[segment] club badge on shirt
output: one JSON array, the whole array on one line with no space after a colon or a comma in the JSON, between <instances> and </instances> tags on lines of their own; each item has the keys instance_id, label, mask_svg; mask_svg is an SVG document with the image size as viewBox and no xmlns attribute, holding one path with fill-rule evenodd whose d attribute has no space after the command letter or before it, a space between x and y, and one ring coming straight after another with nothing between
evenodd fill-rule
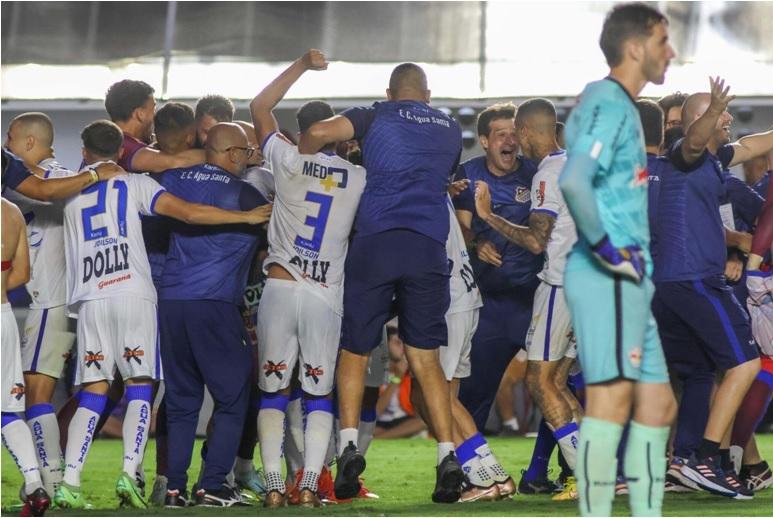
<instances>
[{"instance_id":1,"label":"club badge on shirt","mask_svg":"<svg viewBox=\"0 0 773 518\"><path fill-rule=\"evenodd\" d=\"M517 186L515 193L515 200L520 203L528 203L530 200L530 189L522 186Z\"/></svg>"}]
</instances>

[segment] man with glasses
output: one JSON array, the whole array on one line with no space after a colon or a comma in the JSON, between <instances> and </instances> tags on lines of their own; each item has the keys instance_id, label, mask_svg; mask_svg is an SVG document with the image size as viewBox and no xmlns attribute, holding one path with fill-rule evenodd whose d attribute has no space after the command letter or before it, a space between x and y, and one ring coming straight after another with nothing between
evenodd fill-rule
<instances>
[{"instance_id":1,"label":"man with glasses","mask_svg":"<svg viewBox=\"0 0 773 518\"><path fill-rule=\"evenodd\" d=\"M247 280L248 271L258 243L257 229L241 226L206 228L172 223L169 249L158 289L163 362L165 370L168 433L174 440L169 443L166 507L182 507L186 505L187 472L191 459L196 427L205 383L214 399L213 432L208 439L206 462L195 497L198 505L229 507L240 503L240 496L224 483L234 463L247 410L252 362L250 343L239 310ZM221 208L248 210L267 203L257 190L240 179L250 157L255 153L241 127L232 123L219 123L209 130L206 149L206 163L194 167L167 171L160 180L170 192L188 201L213 205Z\"/></svg>"}]
</instances>

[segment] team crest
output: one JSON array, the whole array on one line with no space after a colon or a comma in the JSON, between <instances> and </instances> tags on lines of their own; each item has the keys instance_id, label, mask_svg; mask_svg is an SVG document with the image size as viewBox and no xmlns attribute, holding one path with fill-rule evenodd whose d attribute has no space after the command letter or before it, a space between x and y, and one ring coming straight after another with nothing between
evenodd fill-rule
<instances>
[{"instance_id":1,"label":"team crest","mask_svg":"<svg viewBox=\"0 0 773 518\"><path fill-rule=\"evenodd\" d=\"M311 377L315 384L318 384L320 376L324 375L324 371L320 366L314 367L307 363L304 364L305 372L305 377Z\"/></svg>"},{"instance_id":2,"label":"team crest","mask_svg":"<svg viewBox=\"0 0 773 518\"><path fill-rule=\"evenodd\" d=\"M25 393L25 388L23 384L19 383L15 383L15 384L11 389L10 393L17 401L21 400Z\"/></svg>"},{"instance_id":3,"label":"team crest","mask_svg":"<svg viewBox=\"0 0 773 518\"><path fill-rule=\"evenodd\" d=\"M540 181L539 184L537 193L537 197L538 207L542 207L545 200L545 196L546 182L544 181Z\"/></svg>"},{"instance_id":4,"label":"team crest","mask_svg":"<svg viewBox=\"0 0 773 518\"><path fill-rule=\"evenodd\" d=\"M641 364L642 356L642 349L639 347L635 347L628 353L629 360L631 364L634 368L639 368Z\"/></svg>"},{"instance_id":5,"label":"team crest","mask_svg":"<svg viewBox=\"0 0 773 518\"><path fill-rule=\"evenodd\" d=\"M263 366L265 373L267 378L272 374L276 375L278 379L282 380L284 375L283 372L287 370L287 364L283 361L278 362L280 363L275 363L269 360Z\"/></svg>"},{"instance_id":6,"label":"team crest","mask_svg":"<svg viewBox=\"0 0 773 518\"><path fill-rule=\"evenodd\" d=\"M530 193L530 189L522 186L517 186L515 193L515 201L522 203L528 203L531 198Z\"/></svg>"},{"instance_id":7,"label":"team crest","mask_svg":"<svg viewBox=\"0 0 773 518\"><path fill-rule=\"evenodd\" d=\"M136 361L140 366L142 362L140 357L144 356L144 352L141 348L141 345L134 348L124 347L124 351L123 358L127 360L127 363L131 363L132 359Z\"/></svg>"},{"instance_id":8,"label":"team crest","mask_svg":"<svg viewBox=\"0 0 773 518\"><path fill-rule=\"evenodd\" d=\"M101 369L101 364L99 363L105 359L101 350L95 353L91 351L87 350L84 359L87 368L95 365L97 369Z\"/></svg>"}]
</instances>

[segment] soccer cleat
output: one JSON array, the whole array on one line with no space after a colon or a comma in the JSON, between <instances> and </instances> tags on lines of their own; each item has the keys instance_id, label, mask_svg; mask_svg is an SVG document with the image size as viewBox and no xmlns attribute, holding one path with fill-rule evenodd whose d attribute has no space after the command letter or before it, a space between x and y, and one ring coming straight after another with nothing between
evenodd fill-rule
<instances>
[{"instance_id":1,"label":"soccer cleat","mask_svg":"<svg viewBox=\"0 0 773 518\"><path fill-rule=\"evenodd\" d=\"M756 465L745 465L741 468L739 477L744 485L748 488L756 492L767 488L773 486L773 474L767 462L763 461Z\"/></svg>"},{"instance_id":2,"label":"soccer cleat","mask_svg":"<svg viewBox=\"0 0 773 518\"><path fill-rule=\"evenodd\" d=\"M176 490L167 490L163 502L163 507L171 509L175 509L184 508L190 506L191 502L188 498L187 493Z\"/></svg>"},{"instance_id":3,"label":"soccer cleat","mask_svg":"<svg viewBox=\"0 0 773 518\"><path fill-rule=\"evenodd\" d=\"M726 475L720 466L717 458L698 459L694 454L680 468L680 472L687 478L703 489L717 495L735 498L738 493L736 489L726 479Z\"/></svg>"},{"instance_id":4,"label":"soccer cleat","mask_svg":"<svg viewBox=\"0 0 773 518\"><path fill-rule=\"evenodd\" d=\"M219 490L208 490L203 488L198 490L195 495L195 505L203 507L242 507L250 505L242 501L240 494L237 490L224 484Z\"/></svg>"},{"instance_id":5,"label":"soccer cleat","mask_svg":"<svg viewBox=\"0 0 773 518\"><path fill-rule=\"evenodd\" d=\"M563 489L552 497L552 501L559 501L576 500L578 499L578 495L576 479L574 476L568 476L563 486Z\"/></svg>"},{"instance_id":6,"label":"soccer cleat","mask_svg":"<svg viewBox=\"0 0 773 518\"><path fill-rule=\"evenodd\" d=\"M120 500L120 505L140 509L144 509L148 507L140 489L130 475L122 473L117 480L115 490L116 494Z\"/></svg>"},{"instance_id":7,"label":"soccer cleat","mask_svg":"<svg viewBox=\"0 0 773 518\"><path fill-rule=\"evenodd\" d=\"M485 487L474 485L465 479L462 486L461 495L459 499L459 503L466 503L480 501L494 501L500 499L500 493L497 484L495 483L488 487Z\"/></svg>"},{"instance_id":8,"label":"soccer cleat","mask_svg":"<svg viewBox=\"0 0 773 518\"><path fill-rule=\"evenodd\" d=\"M356 498L373 499L380 499L379 495L372 492L364 486L364 478L359 477L360 486L360 490Z\"/></svg>"},{"instance_id":9,"label":"soccer cleat","mask_svg":"<svg viewBox=\"0 0 773 518\"><path fill-rule=\"evenodd\" d=\"M340 499L348 499L353 498L358 495L361 487L358 476L365 470L366 464L365 459L351 440L342 453L337 459L337 471L334 486L335 496Z\"/></svg>"},{"instance_id":10,"label":"soccer cleat","mask_svg":"<svg viewBox=\"0 0 773 518\"><path fill-rule=\"evenodd\" d=\"M518 493L530 495L539 494L549 494L557 492L558 487L555 482L551 481L547 477L530 480L526 480L524 476L525 470L521 470L522 476L517 488Z\"/></svg>"},{"instance_id":11,"label":"soccer cleat","mask_svg":"<svg viewBox=\"0 0 773 518\"><path fill-rule=\"evenodd\" d=\"M496 482L495 484L499 492L500 498L512 498L517 492L517 487L512 477L507 476L509 477L502 482Z\"/></svg>"},{"instance_id":12,"label":"soccer cleat","mask_svg":"<svg viewBox=\"0 0 773 518\"><path fill-rule=\"evenodd\" d=\"M615 496L622 495L628 495L629 493L628 487L625 478L621 476L616 477L615 492Z\"/></svg>"},{"instance_id":13,"label":"soccer cleat","mask_svg":"<svg viewBox=\"0 0 773 518\"><path fill-rule=\"evenodd\" d=\"M464 477L464 473L454 453L452 452L446 456L436 468L436 485L432 495L433 502L438 503L454 503L458 501L461 495L461 488Z\"/></svg>"},{"instance_id":14,"label":"soccer cleat","mask_svg":"<svg viewBox=\"0 0 773 518\"><path fill-rule=\"evenodd\" d=\"M286 495L278 491L274 490L270 490L266 495L263 503L263 507L272 509L284 507L287 505Z\"/></svg>"},{"instance_id":15,"label":"soccer cleat","mask_svg":"<svg viewBox=\"0 0 773 518\"><path fill-rule=\"evenodd\" d=\"M167 494L167 488L168 480L166 476L160 475L157 474L155 479L149 501L149 503L159 507L165 505L165 501Z\"/></svg>"},{"instance_id":16,"label":"soccer cleat","mask_svg":"<svg viewBox=\"0 0 773 518\"><path fill-rule=\"evenodd\" d=\"M54 502L56 506L65 509L84 509L87 507L85 501L80 492L80 487L72 486L64 482L61 483L54 496Z\"/></svg>"},{"instance_id":17,"label":"soccer cleat","mask_svg":"<svg viewBox=\"0 0 773 518\"><path fill-rule=\"evenodd\" d=\"M260 501L265 497L267 490L265 480L262 474L262 470L255 470L254 467L246 473L235 476L235 484L242 490L251 492Z\"/></svg>"},{"instance_id":18,"label":"soccer cleat","mask_svg":"<svg viewBox=\"0 0 773 518\"><path fill-rule=\"evenodd\" d=\"M302 488L299 493L299 500L298 505L302 507L309 508L318 508L322 506L322 502L318 496L315 492L308 488Z\"/></svg>"},{"instance_id":19,"label":"soccer cleat","mask_svg":"<svg viewBox=\"0 0 773 518\"><path fill-rule=\"evenodd\" d=\"M300 484L303 477L303 469L300 469L295 472L294 482L292 483L285 481L286 492L285 492L287 504L293 506L300 504Z\"/></svg>"},{"instance_id":20,"label":"soccer cleat","mask_svg":"<svg viewBox=\"0 0 773 518\"><path fill-rule=\"evenodd\" d=\"M43 516L45 512L51 505L51 499L45 489L41 487L35 490L32 494L28 495L21 511L21 516Z\"/></svg>"}]
</instances>

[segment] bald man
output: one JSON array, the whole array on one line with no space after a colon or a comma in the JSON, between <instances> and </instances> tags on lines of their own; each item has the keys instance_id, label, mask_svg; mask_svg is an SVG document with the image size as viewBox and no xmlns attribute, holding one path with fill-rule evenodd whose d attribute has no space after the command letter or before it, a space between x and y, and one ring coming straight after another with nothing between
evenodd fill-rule
<instances>
[{"instance_id":1,"label":"bald man","mask_svg":"<svg viewBox=\"0 0 773 518\"><path fill-rule=\"evenodd\" d=\"M674 167L662 174L657 218L658 237L654 276L656 292L653 302L653 313L658 321L665 350L679 348L697 335L699 345L695 360L707 355L717 369L725 372L710 409L707 424L699 448L681 467L681 473L700 487L719 495L740 499L752 498L753 493L740 483L727 461L729 456L719 450L729 448L725 438L742 400L760 368L759 353L751 332L748 317L727 284L724 274L727 257L724 228L719 209L720 198L724 195L727 183L722 170L762 154L773 148L773 131L749 136L730 144L730 130L733 119L726 109L733 97L722 79L711 78L711 93L696 93L687 98L682 109L682 122L687 134L671 146L667 155Z\"/></svg>"},{"instance_id":2,"label":"bald man","mask_svg":"<svg viewBox=\"0 0 773 518\"><path fill-rule=\"evenodd\" d=\"M357 494L361 487L358 477L365 467L365 460L358 449L358 431L368 358L381 341L383 327L389 318L392 299L396 297L401 337L411 369L424 393L431 428L438 442L436 484L432 497L434 502L453 503L459 499L464 475L454 450L449 388L439 360L438 348L447 345L448 337L445 315L450 305L449 269L445 246L450 230L446 190L461 155L461 129L452 118L429 106L430 94L424 69L413 63L402 63L393 70L386 93L388 101L377 102L371 107L357 107L315 124L302 134L299 146L300 153L315 153L328 144L356 139L360 141L367 180L354 225L355 234L348 253L346 264L341 350L337 370L340 434L335 493L338 498L350 498Z\"/></svg>"},{"instance_id":3,"label":"bald man","mask_svg":"<svg viewBox=\"0 0 773 518\"><path fill-rule=\"evenodd\" d=\"M252 361L248 335L239 310L247 283L248 271L258 245L258 233L255 229L238 226L207 228L173 224L166 261L158 288L162 349L161 354L165 369L168 433L174 440L169 443L166 507L184 507L187 503L187 471L190 464L198 413L203 400L203 391L205 384L214 398L213 432L209 438L206 462L195 497L197 505L228 507L241 504L240 496L225 484L226 477L234 463L247 409ZM248 210L268 203L259 192L240 178L250 158L255 152L242 128L234 123L218 123L209 130L206 146L206 163L189 168L169 171L162 176L161 183L169 191L188 201L211 204L221 208Z\"/></svg>"},{"instance_id":4,"label":"bald man","mask_svg":"<svg viewBox=\"0 0 773 518\"><path fill-rule=\"evenodd\" d=\"M63 222L64 202L41 203L9 189L5 196L17 204L27 222L29 252L32 274L26 287L31 299L21 339L22 366L26 389L26 416L29 427L34 431L38 458L44 484L48 493L52 496L62 479L62 454L59 442L59 428L51 401L56 383L61 374L75 336L69 330L69 321L66 310L64 237ZM38 112L28 112L13 118L8 131L6 145L38 178L67 178L78 174L64 167L55 160L53 151L54 131L52 122L46 114Z\"/></svg>"}]
</instances>

